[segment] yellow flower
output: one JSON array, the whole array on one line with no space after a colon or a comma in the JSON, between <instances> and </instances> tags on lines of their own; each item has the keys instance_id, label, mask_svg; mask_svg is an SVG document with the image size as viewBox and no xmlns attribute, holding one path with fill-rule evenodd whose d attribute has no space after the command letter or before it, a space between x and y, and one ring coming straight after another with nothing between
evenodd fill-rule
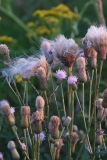
<instances>
[{"instance_id":1,"label":"yellow flower","mask_svg":"<svg viewBox=\"0 0 107 160\"><path fill-rule=\"evenodd\" d=\"M16 82L18 83L22 83L23 81L23 79L21 75L19 74L15 76Z\"/></svg>"},{"instance_id":2,"label":"yellow flower","mask_svg":"<svg viewBox=\"0 0 107 160\"><path fill-rule=\"evenodd\" d=\"M78 18L79 17L78 14L75 13L71 11L69 7L63 4L61 4L57 6L47 10L40 10L34 11L33 15L36 16L41 17L41 18L49 16L53 16L61 18L72 19Z\"/></svg>"},{"instance_id":3,"label":"yellow flower","mask_svg":"<svg viewBox=\"0 0 107 160\"><path fill-rule=\"evenodd\" d=\"M43 36L41 35L47 35L51 34L51 31L45 26L41 26L37 28L36 31L37 35Z\"/></svg>"},{"instance_id":4,"label":"yellow flower","mask_svg":"<svg viewBox=\"0 0 107 160\"><path fill-rule=\"evenodd\" d=\"M13 38L8 36L3 35L5 36L0 36L0 42L9 42L9 43L17 41Z\"/></svg>"},{"instance_id":5,"label":"yellow flower","mask_svg":"<svg viewBox=\"0 0 107 160\"><path fill-rule=\"evenodd\" d=\"M31 21L30 22L29 21L27 25L29 26L27 27L35 27L36 26L35 22Z\"/></svg>"}]
</instances>

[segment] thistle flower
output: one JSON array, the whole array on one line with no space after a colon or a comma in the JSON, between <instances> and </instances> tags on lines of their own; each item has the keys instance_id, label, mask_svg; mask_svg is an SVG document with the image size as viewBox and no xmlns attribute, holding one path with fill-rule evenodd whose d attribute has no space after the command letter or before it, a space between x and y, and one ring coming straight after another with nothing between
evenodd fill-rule
<instances>
[{"instance_id":1,"label":"thistle flower","mask_svg":"<svg viewBox=\"0 0 107 160\"><path fill-rule=\"evenodd\" d=\"M45 136L46 137L44 132L41 132L39 135L40 136L40 140L41 142L45 140ZM34 136L34 137L37 142L37 138L38 134L35 133Z\"/></svg>"},{"instance_id":2,"label":"thistle flower","mask_svg":"<svg viewBox=\"0 0 107 160\"><path fill-rule=\"evenodd\" d=\"M95 26L91 26L88 30L87 35L86 33L84 40L86 45L86 49L87 47L89 42L91 43L91 47L90 45L89 48L93 48L98 52L101 59L104 60L106 59L107 51L107 31L105 27L103 26L98 26L100 27Z\"/></svg>"},{"instance_id":3,"label":"thistle flower","mask_svg":"<svg viewBox=\"0 0 107 160\"><path fill-rule=\"evenodd\" d=\"M38 111L44 111L45 102L43 97L41 96L37 96L36 99L36 103L35 104L37 108Z\"/></svg>"},{"instance_id":4,"label":"thistle flower","mask_svg":"<svg viewBox=\"0 0 107 160\"><path fill-rule=\"evenodd\" d=\"M10 151L12 155L13 159L18 160L20 159L20 156L16 148L16 146L14 142L15 141L9 141L7 147Z\"/></svg>"},{"instance_id":5,"label":"thistle flower","mask_svg":"<svg viewBox=\"0 0 107 160\"><path fill-rule=\"evenodd\" d=\"M87 80L86 68L86 64L85 59L84 57L78 57L76 62L77 62L78 73L79 79L81 82L86 82Z\"/></svg>"},{"instance_id":6,"label":"thistle flower","mask_svg":"<svg viewBox=\"0 0 107 160\"><path fill-rule=\"evenodd\" d=\"M3 160L3 155L0 151L0 160Z\"/></svg>"},{"instance_id":7,"label":"thistle flower","mask_svg":"<svg viewBox=\"0 0 107 160\"><path fill-rule=\"evenodd\" d=\"M55 58L53 52L52 42L48 40L44 39L41 44L41 48L40 49L43 55L45 55L46 59L49 64L52 64Z\"/></svg>"},{"instance_id":8,"label":"thistle flower","mask_svg":"<svg viewBox=\"0 0 107 160\"><path fill-rule=\"evenodd\" d=\"M59 70L61 69L57 70L55 76L57 79L62 80L66 79L67 75L67 73L63 70Z\"/></svg>"},{"instance_id":9,"label":"thistle flower","mask_svg":"<svg viewBox=\"0 0 107 160\"><path fill-rule=\"evenodd\" d=\"M105 109L107 106L107 89L105 89L103 93L103 98L102 105Z\"/></svg>"},{"instance_id":10,"label":"thistle flower","mask_svg":"<svg viewBox=\"0 0 107 160\"><path fill-rule=\"evenodd\" d=\"M97 112L97 119L98 121L102 121L104 117L104 107L102 107L102 103L103 99L99 98L100 99L96 100Z\"/></svg>"},{"instance_id":11,"label":"thistle flower","mask_svg":"<svg viewBox=\"0 0 107 160\"><path fill-rule=\"evenodd\" d=\"M23 128L28 128L29 124L30 111L30 107L28 106L22 106L21 109L21 124Z\"/></svg>"},{"instance_id":12,"label":"thistle flower","mask_svg":"<svg viewBox=\"0 0 107 160\"><path fill-rule=\"evenodd\" d=\"M63 125L64 127L68 127L70 125L72 118L68 116L64 119Z\"/></svg>"},{"instance_id":13,"label":"thistle flower","mask_svg":"<svg viewBox=\"0 0 107 160\"><path fill-rule=\"evenodd\" d=\"M54 47L55 53L57 57L64 65L68 67L72 67L75 62L77 55L78 50L78 46L77 45L73 39L67 39L62 35L61 35L57 37L54 43Z\"/></svg>"},{"instance_id":14,"label":"thistle flower","mask_svg":"<svg viewBox=\"0 0 107 160\"><path fill-rule=\"evenodd\" d=\"M79 79L75 76L72 75L68 77L68 83L74 91L75 90L77 89L77 79Z\"/></svg>"},{"instance_id":15,"label":"thistle flower","mask_svg":"<svg viewBox=\"0 0 107 160\"><path fill-rule=\"evenodd\" d=\"M9 65L10 61L9 48L6 46L8 45L2 44L0 46L0 54L2 54L4 59L4 64Z\"/></svg>"},{"instance_id":16,"label":"thistle flower","mask_svg":"<svg viewBox=\"0 0 107 160\"><path fill-rule=\"evenodd\" d=\"M58 139L59 137L59 132L60 118L57 116L52 116L49 123L49 130L51 134L51 135L54 139Z\"/></svg>"}]
</instances>

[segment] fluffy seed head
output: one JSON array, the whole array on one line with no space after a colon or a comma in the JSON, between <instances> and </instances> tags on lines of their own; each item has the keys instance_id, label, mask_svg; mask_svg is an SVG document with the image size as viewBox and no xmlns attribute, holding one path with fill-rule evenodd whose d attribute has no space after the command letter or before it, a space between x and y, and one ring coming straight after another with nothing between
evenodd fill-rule
<instances>
[{"instance_id":1,"label":"fluffy seed head","mask_svg":"<svg viewBox=\"0 0 107 160\"><path fill-rule=\"evenodd\" d=\"M9 52L9 48L6 46L8 45L2 44L0 46L0 54L3 55L4 60L4 64L9 64L10 60Z\"/></svg>"},{"instance_id":2,"label":"fluffy seed head","mask_svg":"<svg viewBox=\"0 0 107 160\"><path fill-rule=\"evenodd\" d=\"M78 46L77 45L73 39L67 39L62 35L61 35L57 37L54 43L54 48L56 55L58 58L65 66L70 67L73 65L76 59L78 50Z\"/></svg>"},{"instance_id":3,"label":"fluffy seed head","mask_svg":"<svg viewBox=\"0 0 107 160\"><path fill-rule=\"evenodd\" d=\"M13 141L9 141L7 147L9 150L12 150L16 148L15 142Z\"/></svg>"},{"instance_id":4,"label":"fluffy seed head","mask_svg":"<svg viewBox=\"0 0 107 160\"><path fill-rule=\"evenodd\" d=\"M100 99L96 100L96 104L97 108L103 107L102 106L103 99L102 98L98 98Z\"/></svg>"},{"instance_id":5,"label":"fluffy seed head","mask_svg":"<svg viewBox=\"0 0 107 160\"><path fill-rule=\"evenodd\" d=\"M107 51L107 29L103 26L98 26L100 27L95 26L91 26L88 30L87 34L85 36L84 40L85 48L93 48L98 52L101 59L104 60L106 59ZM88 47L89 41L91 45L91 46Z\"/></svg>"},{"instance_id":6,"label":"fluffy seed head","mask_svg":"<svg viewBox=\"0 0 107 160\"><path fill-rule=\"evenodd\" d=\"M43 97L41 96L37 96L36 100L36 104L37 110L42 111L44 110L45 102Z\"/></svg>"}]
</instances>

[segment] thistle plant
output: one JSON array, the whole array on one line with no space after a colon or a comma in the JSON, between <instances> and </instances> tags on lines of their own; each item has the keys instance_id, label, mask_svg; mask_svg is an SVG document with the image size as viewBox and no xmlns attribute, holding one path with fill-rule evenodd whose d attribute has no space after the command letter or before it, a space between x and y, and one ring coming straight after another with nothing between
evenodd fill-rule
<instances>
[{"instance_id":1,"label":"thistle plant","mask_svg":"<svg viewBox=\"0 0 107 160\"><path fill-rule=\"evenodd\" d=\"M103 159L103 157L107 155L107 142L106 138L107 120L107 88L101 95L101 87L103 67L103 63L106 63L107 49L107 31L105 27L101 26L97 27L95 26L91 26L83 39L83 48L82 55L77 44L72 38L68 39L64 36L60 35L54 40L42 39L40 47L40 55L38 56L34 55L29 57L10 59L9 51L5 45L0 45L3 57L3 61L5 62L5 68L1 68L2 76L6 81L18 102L19 104L18 111L16 115L16 107L12 107L8 100L0 100L0 112L6 118L12 132L13 139L8 139L7 144L8 148L13 159L37 160L44 159L46 153L48 159L56 160L63 159L70 160L77 159L81 159L86 152L89 159ZM35 97L35 99L31 100L31 91ZM1 154L1 159L5 158L5 153ZM5 58L4 52L7 53ZM16 117L20 117L20 120Z\"/></svg>"}]
</instances>

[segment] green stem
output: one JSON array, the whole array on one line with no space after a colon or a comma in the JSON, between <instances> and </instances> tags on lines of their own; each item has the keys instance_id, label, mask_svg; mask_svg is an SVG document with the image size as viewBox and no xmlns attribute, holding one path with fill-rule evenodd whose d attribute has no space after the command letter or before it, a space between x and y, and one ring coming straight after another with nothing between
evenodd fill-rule
<instances>
[{"instance_id":1,"label":"green stem","mask_svg":"<svg viewBox=\"0 0 107 160\"><path fill-rule=\"evenodd\" d=\"M94 69L92 69L92 73L90 81L90 85L89 98L89 110L88 114L89 112L88 119L88 123L90 123L91 113L91 109L92 97L92 86L94 73Z\"/></svg>"},{"instance_id":2,"label":"green stem","mask_svg":"<svg viewBox=\"0 0 107 160\"><path fill-rule=\"evenodd\" d=\"M63 107L64 115L66 118L66 111L65 106L64 95L62 83L61 84L61 91L62 101Z\"/></svg>"}]
</instances>

